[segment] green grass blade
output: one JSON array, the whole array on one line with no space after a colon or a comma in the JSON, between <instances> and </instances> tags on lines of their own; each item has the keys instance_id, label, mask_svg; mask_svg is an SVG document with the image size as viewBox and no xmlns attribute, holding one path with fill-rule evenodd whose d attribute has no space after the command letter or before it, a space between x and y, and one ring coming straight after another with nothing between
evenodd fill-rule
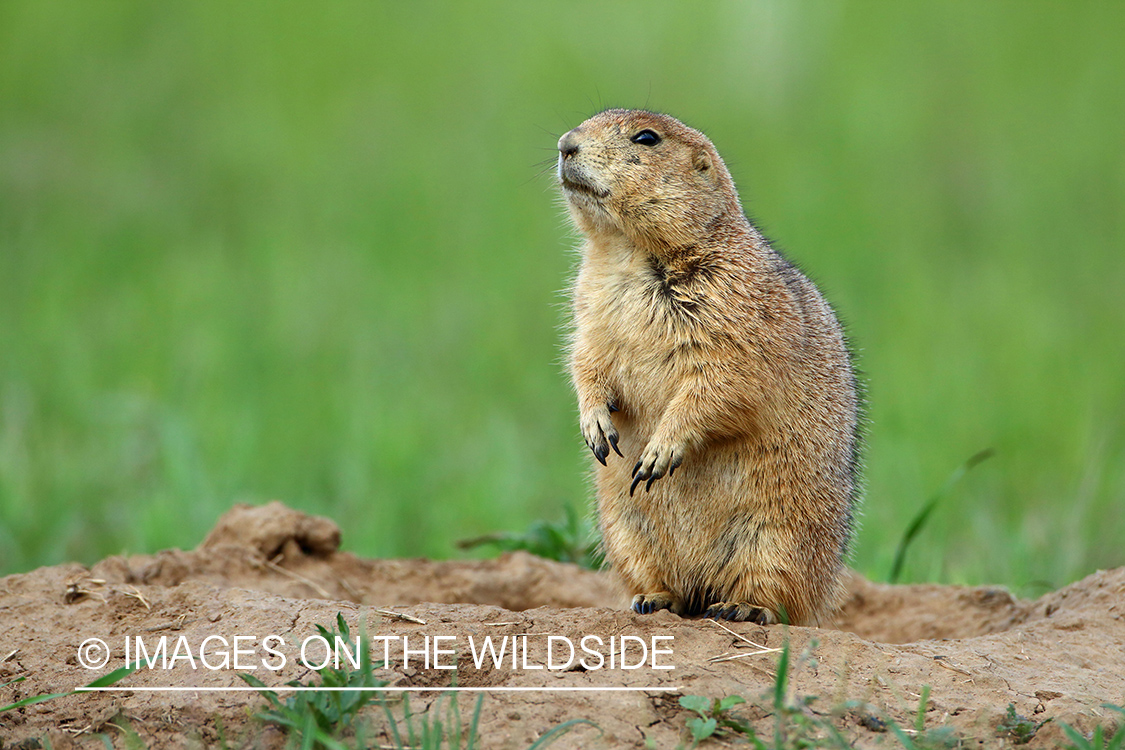
<instances>
[{"instance_id":1,"label":"green grass blade","mask_svg":"<svg viewBox=\"0 0 1125 750\"><path fill-rule=\"evenodd\" d=\"M110 686L136 671L139 665L122 667L90 682L84 687L97 688ZM76 694L77 690L68 692L49 694L29 697L6 706L0 707L0 713L22 707ZM5 684L5 686L19 682L26 678L22 677Z\"/></svg>"},{"instance_id":2,"label":"green grass blade","mask_svg":"<svg viewBox=\"0 0 1125 750\"><path fill-rule=\"evenodd\" d=\"M1082 734L1065 722L1061 722L1060 725L1063 731L1073 743L1071 747L1081 750L1091 747L1090 741L1085 738Z\"/></svg>"},{"instance_id":3,"label":"green grass blade","mask_svg":"<svg viewBox=\"0 0 1125 750\"><path fill-rule=\"evenodd\" d=\"M931 498L914 518L908 526L899 542L888 581L895 584L900 577L908 548L914 539L922 529L936 506L949 495L958 482L975 466L994 455L993 448L987 448L973 455L954 471L939 490Z\"/></svg>"},{"instance_id":4,"label":"green grass blade","mask_svg":"<svg viewBox=\"0 0 1125 750\"><path fill-rule=\"evenodd\" d=\"M888 721L887 725L897 737L905 750L917 750L916 746L908 734L898 726L896 722Z\"/></svg>"},{"instance_id":5,"label":"green grass blade","mask_svg":"<svg viewBox=\"0 0 1125 750\"><path fill-rule=\"evenodd\" d=\"M533 744L529 746L528 750L539 750L549 745L576 727L583 724L591 726L598 729L599 733L603 733L600 727L595 723L587 719L573 719L553 728L538 738Z\"/></svg>"},{"instance_id":6,"label":"green grass blade","mask_svg":"<svg viewBox=\"0 0 1125 750\"><path fill-rule=\"evenodd\" d=\"M122 667L90 682L84 687L94 688L107 687L113 685L125 677L135 672L139 668L139 664L135 664L128 666Z\"/></svg>"},{"instance_id":7,"label":"green grass blade","mask_svg":"<svg viewBox=\"0 0 1125 750\"><path fill-rule=\"evenodd\" d=\"M315 739L316 726L315 721L315 715L310 711L305 714L303 724L301 730L301 735L302 739L301 750L313 750Z\"/></svg>"},{"instance_id":8,"label":"green grass blade","mask_svg":"<svg viewBox=\"0 0 1125 750\"><path fill-rule=\"evenodd\" d=\"M456 694L453 694L451 703L450 718L450 747L454 750L460 750L462 738L461 721L459 710L459 702Z\"/></svg>"},{"instance_id":9,"label":"green grass blade","mask_svg":"<svg viewBox=\"0 0 1125 750\"><path fill-rule=\"evenodd\" d=\"M923 685L915 721L915 729L919 734L923 733L925 726L925 714L931 687L927 685Z\"/></svg>"},{"instance_id":10,"label":"green grass blade","mask_svg":"<svg viewBox=\"0 0 1125 750\"><path fill-rule=\"evenodd\" d=\"M465 750L473 750L477 736L479 721L484 698L482 693L478 698L470 725L468 743Z\"/></svg>"},{"instance_id":11,"label":"green grass blade","mask_svg":"<svg viewBox=\"0 0 1125 750\"><path fill-rule=\"evenodd\" d=\"M59 693L36 696L26 698L6 706L0 707L0 713L2 713L18 708L72 695L72 692Z\"/></svg>"},{"instance_id":12,"label":"green grass blade","mask_svg":"<svg viewBox=\"0 0 1125 750\"><path fill-rule=\"evenodd\" d=\"M385 699L385 694L380 694L379 700L382 707L387 718L389 727L396 750L402 750L403 744L398 728L397 723Z\"/></svg>"},{"instance_id":13,"label":"green grass blade","mask_svg":"<svg viewBox=\"0 0 1125 750\"><path fill-rule=\"evenodd\" d=\"M332 737L320 729L316 729L313 736L315 741L328 750L350 750L346 745Z\"/></svg>"},{"instance_id":14,"label":"green grass blade","mask_svg":"<svg viewBox=\"0 0 1125 750\"><path fill-rule=\"evenodd\" d=\"M238 673L237 676L250 686L258 688L266 688L265 683L255 676L247 673Z\"/></svg>"},{"instance_id":15,"label":"green grass blade","mask_svg":"<svg viewBox=\"0 0 1125 750\"><path fill-rule=\"evenodd\" d=\"M785 642L778 662L774 688L774 709L780 712L784 707L787 690L787 684L790 654L788 641Z\"/></svg>"},{"instance_id":16,"label":"green grass blade","mask_svg":"<svg viewBox=\"0 0 1125 750\"><path fill-rule=\"evenodd\" d=\"M404 721L406 722L407 734L411 748L418 746L417 738L414 727L413 716L412 716L408 694L404 693L403 697L404 715Z\"/></svg>"}]
</instances>

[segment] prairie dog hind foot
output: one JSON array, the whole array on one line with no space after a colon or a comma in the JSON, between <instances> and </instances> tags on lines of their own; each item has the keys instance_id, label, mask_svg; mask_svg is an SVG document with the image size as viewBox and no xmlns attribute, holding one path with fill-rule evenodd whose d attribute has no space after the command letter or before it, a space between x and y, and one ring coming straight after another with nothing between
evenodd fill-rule
<instances>
[{"instance_id":1,"label":"prairie dog hind foot","mask_svg":"<svg viewBox=\"0 0 1125 750\"><path fill-rule=\"evenodd\" d=\"M753 622L760 625L766 625L775 624L779 621L776 615L769 609L746 602L719 602L709 606L703 615L707 618L718 620L722 619L741 622Z\"/></svg>"},{"instance_id":2,"label":"prairie dog hind foot","mask_svg":"<svg viewBox=\"0 0 1125 750\"><path fill-rule=\"evenodd\" d=\"M670 592L664 591L646 594L639 594L633 597L631 607L633 611L639 614L650 614L663 609L673 609L674 598Z\"/></svg>"}]
</instances>

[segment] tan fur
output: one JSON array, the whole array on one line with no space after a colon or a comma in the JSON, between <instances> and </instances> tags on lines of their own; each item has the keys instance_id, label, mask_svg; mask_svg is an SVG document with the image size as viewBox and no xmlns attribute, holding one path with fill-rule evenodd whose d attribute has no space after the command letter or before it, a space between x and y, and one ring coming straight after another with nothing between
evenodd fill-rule
<instances>
[{"instance_id":1,"label":"tan fur","mask_svg":"<svg viewBox=\"0 0 1125 750\"><path fill-rule=\"evenodd\" d=\"M849 356L837 317L812 283L774 251L745 217L730 174L707 137L670 117L643 111L609 110L588 120L559 139L559 180L574 222L586 237L573 294L574 335L570 355L583 435L595 455L599 519L607 558L635 596L633 606L639 613L670 607L675 613L815 625L839 606L843 560L851 534L857 460L857 394ZM661 138L654 146L630 140L645 129Z\"/></svg>"}]
</instances>

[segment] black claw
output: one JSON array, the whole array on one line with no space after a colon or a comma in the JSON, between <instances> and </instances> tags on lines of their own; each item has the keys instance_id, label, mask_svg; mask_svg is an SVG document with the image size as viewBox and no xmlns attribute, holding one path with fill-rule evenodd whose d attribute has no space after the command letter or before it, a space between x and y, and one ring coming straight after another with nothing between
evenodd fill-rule
<instances>
[{"instance_id":1,"label":"black claw","mask_svg":"<svg viewBox=\"0 0 1125 750\"><path fill-rule=\"evenodd\" d=\"M618 443L619 437L615 433L608 438L610 444L619 457L624 457L619 448L618 447Z\"/></svg>"},{"instance_id":2,"label":"black claw","mask_svg":"<svg viewBox=\"0 0 1125 750\"><path fill-rule=\"evenodd\" d=\"M733 620L733 616L737 610L737 605L721 607L721 603L716 603L707 608L704 617L716 620Z\"/></svg>"},{"instance_id":3,"label":"black claw","mask_svg":"<svg viewBox=\"0 0 1125 750\"><path fill-rule=\"evenodd\" d=\"M653 484L659 477L659 475L653 474L648 480L645 487L645 491L648 492Z\"/></svg>"},{"instance_id":4,"label":"black claw","mask_svg":"<svg viewBox=\"0 0 1125 750\"><path fill-rule=\"evenodd\" d=\"M630 496L633 496L634 491L638 484L642 481L643 477L641 476L636 476L633 481L630 488L629 492Z\"/></svg>"},{"instance_id":5,"label":"black claw","mask_svg":"<svg viewBox=\"0 0 1125 750\"><path fill-rule=\"evenodd\" d=\"M594 456L603 466L607 466L605 459L609 451L608 447L604 444L600 444L593 449Z\"/></svg>"},{"instance_id":6,"label":"black claw","mask_svg":"<svg viewBox=\"0 0 1125 750\"><path fill-rule=\"evenodd\" d=\"M611 401L607 403L607 407L610 413L614 413L619 411L619 410L615 403Z\"/></svg>"},{"instance_id":7,"label":"black claw","mask_svg":"<svg viewBox=\"0 0 1125 750\"><path fill-rule=\"evenodd\" d=\"M631 609L635 612L637 613L641 613L641 608L643 603L637 602L639 603L634 603L631 605Z\"/></svg>"},{"instance_id":8,"label":"black claw","mask_svg":"<svg viewBox=\"0 0 1125 750\"><path fill-rule=\"evenodd\" d=\"M634 468L633 468L631 476L636 477L642 465L642 461L638 461Z\"/></svg>"}]
</instances>

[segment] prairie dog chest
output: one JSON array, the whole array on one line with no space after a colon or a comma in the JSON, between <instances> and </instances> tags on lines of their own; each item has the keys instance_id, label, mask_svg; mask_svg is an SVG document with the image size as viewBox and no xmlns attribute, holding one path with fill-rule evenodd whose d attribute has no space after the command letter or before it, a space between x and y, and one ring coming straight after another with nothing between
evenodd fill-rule
<instances>
[{"instance_id":1,"label":"prairie dog chest","mask_svg":"<svg viewBox=\"0 0 1125 750\"><path fill-rule=\"evenodd\" d=\"M665 293L660 290L660 281L649 262L637 254L609 258L588 252L575 283L574 296L576 332L579 345L592 352L605 367L614 388L622 397L623 407L638 416L661 412L689 366L683 355L697 337L681 324Z\"/></svg>"}]
</instances>

